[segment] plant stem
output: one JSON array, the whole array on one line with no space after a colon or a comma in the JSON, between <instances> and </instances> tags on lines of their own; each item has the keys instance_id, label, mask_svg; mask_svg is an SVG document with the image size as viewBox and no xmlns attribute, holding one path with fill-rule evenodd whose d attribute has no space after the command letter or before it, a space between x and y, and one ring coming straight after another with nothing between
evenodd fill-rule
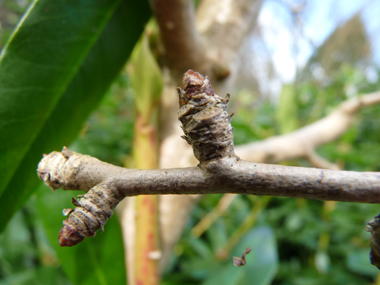
<instances>
[{"instance_id":1,"label":"plant stem","mask_svg":"<svg viewBox=\"0 0 380 285\"><path fill-rule=\"evenodd\" d=\"M141 195L136 197L135 208L136 215L135 222L136 229L135 238L135 256L134 260L135 280L134 284L142 285L149 284L159 284L158 264L159 252L158 210L158 196L154 195ZM157 153L157 137L154 125L142 124L141 117L137 117L135 128L134 154L135 164L137 168L150 169L158 168Z\"/></svg>"}]
</instances>

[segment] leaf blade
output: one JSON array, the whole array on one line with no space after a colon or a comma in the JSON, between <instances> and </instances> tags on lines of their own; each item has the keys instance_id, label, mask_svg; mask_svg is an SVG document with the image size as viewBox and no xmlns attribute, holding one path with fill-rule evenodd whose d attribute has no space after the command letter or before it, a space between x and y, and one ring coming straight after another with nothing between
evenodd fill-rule
<instances>
[{"instance_id":1,"label":"leaf blade","mask_svg":"<svg viewBox=\"0 0 380 285\"><path fill-rule=\"evenodd\" d=\"M0 198L0 213L2 217L0 221L0 232L4 229L5 225L12 216L25 202L37 186L39 182L35 170L42 154L57 150L70 143L82 127L82 124L101 99L108 88L128 58L150 15L148 4L144 1L131 2L123 1L107 24L98 40L95 44L75 76L71 81L69 86L37 136L8 184L9 185Z\"/></svg>"},{"instance_id":2,"label":"leaf blade","mask_svg":"<svg viewBox=\"0 0 380 285\"><path fill-rule=\"evenodd\" d=\"M78 2L72 1L57 1L41 0L35 2L33 7L22 21L1 54L0 69L0 168L3 177L0 181L0 195L4 191L5 187L44 123L80 66L88 51L99 35L100 31L118 1L95 0ZM86 10L79 21L75 20L81 10ZM64 36L68 31L73 33L69 38ZM100 27L95 32L92 27ZM87 3L83 7L79 7L82 3Z\"/></svg>"}]
</instances>

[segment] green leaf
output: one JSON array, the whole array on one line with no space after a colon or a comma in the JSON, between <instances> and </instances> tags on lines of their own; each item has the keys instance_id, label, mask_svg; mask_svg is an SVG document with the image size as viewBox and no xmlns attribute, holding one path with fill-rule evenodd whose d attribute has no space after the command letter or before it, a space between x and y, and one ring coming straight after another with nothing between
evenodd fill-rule
<instances>
[{"instance_id":1,"label":"green leaf","mask_svg":"<svg viewBox=\"0 0 380 285\"><path fill-rule=\"evenodd\" d=\"M35 170L42 154L61 149L63 145L67 145L71 142L82 127L84 121L99 102L110 85L128 58L150 15L147 1L124 1L115 8L104 2L116 3L120 1L46 1L40 0L33 9L18 30L22 31L30 15L34 18L41 18L40 22L52 27L41 27L28 24L27 27L33 35L25 34L21 35L32 40L39 29L48 29L51 35L58 29L61 37L57 44L68 42L74 44L75 40L94 34L98 35L104 24L100 20L97 26L92 22L85 21L89 14L103 15L103 19L107 24L91 50L78 43L73 51L66 51L53 45L49 45L50 39L46 36L47 45L43 40L30 47L31 51L42 49L52 57L56 58L68 53L67 58L76 54L80 49L86 57L74 62L72 58L69 63L64 65L73 72L40 72L43 77L39 78L29 79L27 75L34 72L33 68L42 68L38 62L24 67L25 74L20 86L29 86L33 84L40 88L21 88L29 91L17 96L9 96L10 89L7 93L2 93L3 86L6 82L4 76L0 73L0 118L7 112L8 117L10 111L3 107L2 103L6 101L17 106L12 116L22 118L23 128L11 136L7 136L6 126L16 120L5 120L8 124L0 123L0 149L5 147L3 138L9 137L9 141L23 141L24 147L20 143L14 146L8 146L7 151L12 152L18 151L17 155L4 154L5 150L1 150L0 157L0 170L6 163L17 166L16 160L21 160L18 167L12 171L8 170L1 176L9 179L7 183L0 181L6 189L0 198L0 231L2 231L10 218L25 202L39 183ZM14 78L22 77L21 73L16 64L7 72L14 74ZM8 61L17 56L5 52L0 67L0 72L5 58L12 57ZM90 30L89 35L80 31L87 30L83 27L72 27L78 22ZM14 36L8 47L20 41L25 39ZM44 14L53 10L60 21L55 21L52 12L48 13L49 17ZM27 113L40 120L26 120ZM47 66L43 58L39 60L43 66ZM110 6L108 15L103 9ZM64 45L67 49L72 49L70 45ZM65 23L64 27L60 27L59 23ZM91 6L82 3L92 2ZM67 28L66 33L61 31ZM40 106L43 101L44 108ZM110 12L114 12L110 18Z\"/></svg>"},{"instance_id":2,"label":"green leaf","mask_svg":"<svg viewBox=\"0 0 380 285\"><path fill-rule=\"evenodd\" d=\"M7 183L31 145L49 115L69 84L93 44L118 1L97 0L89 1L57 1L41 0L34 3L20 23L0 56L0 134L0 171L3 178L0 182L0 193L2 193Z\"/></svg>"},{"instance_id":3,"label":"green leaf","mask_svg":"<svg viewBox=\"0 0 380 285\"><path fill-rule=\"evenodd\" d=\"M125 275L125 267L122 237L118 219L114 217L109 221L105 227L105 232L98 231L96 238L88 238L81 243L71 248L64 247L60 247L58 243L58 235L64 219L61 209L72 207L71 202L72 193L60 190L54 192L50 191L46 186L41 184L37 192L38 196L37 202L40 215L42 219L49 239L57 255L66 274L74 284L81 285L89 285L122 284L126 284Z\"/></svg>"}]
</instances>

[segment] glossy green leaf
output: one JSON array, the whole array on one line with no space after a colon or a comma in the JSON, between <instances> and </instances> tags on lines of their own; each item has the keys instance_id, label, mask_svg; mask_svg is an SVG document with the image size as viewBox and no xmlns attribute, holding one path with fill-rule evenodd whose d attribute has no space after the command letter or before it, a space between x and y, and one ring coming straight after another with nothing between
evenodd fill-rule
<instances>
[{"instance_id":1,"label":"glossy green leaf","mask_svg":"<svg viewBox=\"0 0 380 285\"><path fill-rule=\"evenodd\" d=\"M53 192L44 185L40 186L37 193L39 197L37 201L40 214L42 219L49 239L57 255L66 274L74 284L81 285L86 285L125 284L125 267L123 245L121 231L118 219L114 217L110 219L105 227L105 232L98 231L96 238L87 238L82 243L70 248L64 247L60 247L58 243L58 235L62 226L62 222L65 218L62 213L62 209L72 207L71 202L71 197L79 193L60 190Z\"/></svg>"},{"instance_id":2,"label":"glossy green leaf","mask_svg":"<svg viewBox=\"0 0 380 285\"><path fill-rule=\"evenodd\" d=\"M43 0L35 2L22 20L2 52L0 60L0 170L2 177L0 184L0 194L4 190L12 175L28 150L60 98L80 67L89 50L96 40L115 7L118 1L97 0L87 1L58 1Z\"/></svg>"},{"instance_id":3,"label":"glossy green leaf","mask_svg":"<svg viewBox=\"0 0 380 285\"><path fill-rule=\"evenodd\" d=\"M43 126L38 130L36 121L33 134L25 134L32 143L26 153L18 155L18 159L23 158L17 169L3 177L12 177L0 199L0 213L3 217L0 221L0 232L14 213L20 208L34 190L39 182L35 170L39 161L42 157L42 153L48 153L54 150L58 150L71 142L82 127L83 122L98 103L128 58L150 15L147 1L124 1L114 9L109 9L112 15L107 14L104 20L107 24L93 46L91 50L85 49L85 59L80 62L80 66L71 74L65 73L65 85L61 83L60 92L54 96L59 97L58 102L52 112L48 109L54 105L51 93L51 89L47 90L43 86L38 94L28 93L24 97L31 97L28 102L20 101L17 116L24 117L22 111L30 105L34 105L33 114L41 114L39 124ZM40 1L41 3L50 2L65 6L66 10L70 8L75 12L66 11L60 16L62 20L66 14L67 19L62 21L68 22L73 21L88 26L83 20L87 13L103 14L105 9L98 6L105 1L89 1L94 3L91 9L80 1ZM82 37L71 30L61 34L63 42ZM39 111L32 101L33 97L38 97L40 101L49 101L50 105ZM45 74L44 79L37 80L40 84L57 79L58 74L51 72L51 74ZM53 47L48 51L56 57L60 56L61 52ZM0 123L0 138L5 137L6 132ZM91 33L98 34L98 29L102 29L92 25ZM36 13L41 13L46 10L41 8L34 12L35 7L29 14ZM0 101L7 97L0 93ZM82 45L78 45L77 49L83 49ZM40 48L49 49L41 44ZM93 7L100 9L93 12ZM80 9L84 16L78 14ZM77 19L72 18L75 14ZM72 8L77 5L77 9ZM4 161L0 161L1 166Z\"/></svg>"}]
</instances>

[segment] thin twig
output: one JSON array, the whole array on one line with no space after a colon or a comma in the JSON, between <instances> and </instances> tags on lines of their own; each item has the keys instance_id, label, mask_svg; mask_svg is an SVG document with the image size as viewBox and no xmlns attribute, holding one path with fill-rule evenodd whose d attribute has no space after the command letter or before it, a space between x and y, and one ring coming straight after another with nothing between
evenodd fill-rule
<instances>
[{"instance_id":1,"label":"thin twig","mask_svg":"<svg viewBox=\"0 0 380 285\"><path fill-rule=\"evenodd\" d=\"M70 157L66 157L58 152L53 152L42 159L39 165L39 178L53 189L88 190L98 184L109 185L117 189L118 194L122 196L180 194L208 194L227 193L289 197L311 199L369 203L380 203L380 172L361 172L332 170L264 164L244 161L233 158L227 158L209 162L206 169L195 167L175 169L163 169L147 170L127 169L102 162L95 158L72 152ZM91 181L90 176L98 178Z\"/></svg>"}]
</instances>

